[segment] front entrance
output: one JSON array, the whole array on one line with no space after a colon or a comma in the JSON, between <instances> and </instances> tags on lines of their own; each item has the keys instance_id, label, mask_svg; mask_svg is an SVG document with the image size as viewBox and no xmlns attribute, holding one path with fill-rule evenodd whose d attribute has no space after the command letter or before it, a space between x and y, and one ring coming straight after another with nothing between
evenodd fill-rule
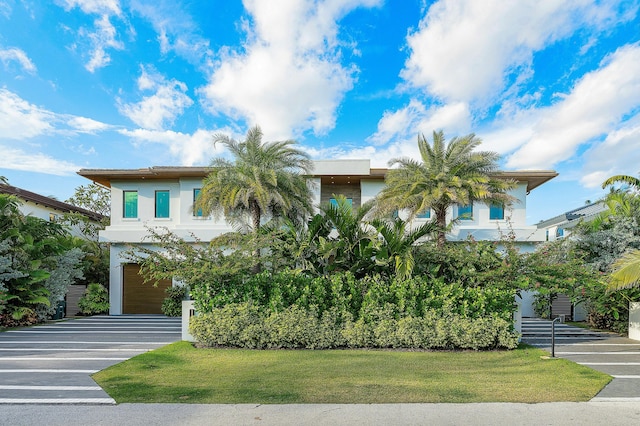
<instances>
[{"instance_id":1,"label":"front entrance","mask_svg":"<svg viewBox=\"0 0 640 426\"><path fill-rule=\"evenodd\" d=\"M151 282L144 283L144 277L139 274L140 268L139 264L125 264L123 267L123 299L122 314L162 314L161 304L166 297L165 289L172 286L172 280L163 280L157 283L157 287Z\"/></svg>"}]
</instances>

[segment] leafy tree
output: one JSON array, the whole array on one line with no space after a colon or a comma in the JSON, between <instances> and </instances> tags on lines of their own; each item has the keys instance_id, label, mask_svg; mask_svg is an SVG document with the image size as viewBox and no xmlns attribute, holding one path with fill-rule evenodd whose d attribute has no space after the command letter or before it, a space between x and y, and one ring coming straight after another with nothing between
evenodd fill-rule
<instances>
[{"instance_id":1,"label":"leafy tree","mask_svg":"<svg viewBox=\"0 0 640 426\"><path fill-rule=\"evenodd\" d=\"M378 208L382 210L396 209L406 209L410 215L410 219L429 209L433 209L436 223L440 229L437 240L438 247L443 247L446 240L446 215L449 208L456 204L467 205L476 202L510 204L514 198L506 193L516 185L514 181L492 177L498 169L499 156L496 152L474 151L482 142L473 134L461 137L455 137L446 144L444 132L434 132L431 144L422 134L417 138L421 161L417 161L411 158L397 158L389 161L390 166L400 166L387 171L386 185L378 195Z\"/></svg>"},{"instance_id":2,"label":"leafy tree","mask_svg":"<svg viewBox=\"0 0 640 426\"><path fill-rule=\"evenodd\" d=\"M102 215L102 219L98 222L82 214L73 212L65 214L63 221L67 224L73 226L78 226L84 236L98 243L99 232L109 226L111 210L110 201L110 190L95 183L90 183L92 184L80 186L76 188L73 196L66 200L67 203ZM106 244L101 244L100 249L107 250Z\"/></svg>"},{"instance_id":3,"label":"leafy tree","mask_svg":"<svg viewBox=\"0 0 640 426\"><path fill-rule=\"evenodd\" d=\"M295 141L289 140L285 141L262 143L262 131L257 127L250 129L245 140L240 142L221 134L214 136L214 143L224 145L234 158L232 162L223 158L215 158L211 163L212 171L204 180L195 208L200 209L206 214L213 214L217 216L223 213L228 220L233 221L246 215L250 215L253 235L257 237L263 216L268 213L273 216L282 215L294 218L304 217L312 212L312 197L304 175L309 173L312 168L312 164L307 154L294 147ZM253 254L256 259L261 255L257 245Z\"/></svg>"}]
</instances>

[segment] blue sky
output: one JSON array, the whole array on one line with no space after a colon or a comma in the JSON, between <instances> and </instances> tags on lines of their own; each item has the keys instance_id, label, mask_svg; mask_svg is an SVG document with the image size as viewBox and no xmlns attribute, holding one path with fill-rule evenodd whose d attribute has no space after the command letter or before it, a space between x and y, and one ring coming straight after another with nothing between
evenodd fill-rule
<instances>
[{"instance_id":1,"label":"blue sky","mask_svg":"<svg viewBox=\"0 0 640 426\"><path fill-rule=\"evenodd\" d=\"M613 174L639 175L640 169L640 33L639 1L591 0L386 0L186 0L52 0L0 0L0 173L13 185L63 200L86 181L74 173L81 168L136 168L157 165L207 165L212 157L226 154L210 143L214 133L226 133L241 140L250 126L260 125L267 141L294 138L315 158L370 158L374 167L384 167L392 157L417 156L416 135L443 128L448 138L473 132L483 139L482 149L500 152L504 170L555 169L561 176L533 191L528 199L528 222L532 224L602 197L601 181Z\"/></svg>"}]
</instances>

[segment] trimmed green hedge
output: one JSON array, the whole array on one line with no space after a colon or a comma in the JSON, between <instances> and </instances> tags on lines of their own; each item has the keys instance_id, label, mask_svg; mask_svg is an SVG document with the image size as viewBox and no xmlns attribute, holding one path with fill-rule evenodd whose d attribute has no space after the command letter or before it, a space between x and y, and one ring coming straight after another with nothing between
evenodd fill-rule
<instances>
[{"instance_id":1,"label":"trimmed green hedge","mask_svg":"<svg viewBox=\"0 0 640 426\"><path fill-rule=\"evenodd\" d=\"M317 308L307 309L294 305L280 311L270 311L250 303L234 303L191 318L190 331L199 343L209 347L222 346L263 349L292 348L321 349L347 347L354 348L402 348L425 349L514 349L519 341L511 322L497 316L478 318L466 318L456 314L440 315L433 311L427 311L421 316L405 316L398 319L394 316L392 304L380 309L372 309L355 321L350 313L336 309L327 310L320 314Z\"/></svg>"},{"instance_id":2,"label":"trimmed green hedge","mask_svg":"<svg viewBox=\"0 0 640 426\"><path fill-rule=\"evenodd\" d=\"M195 301L198 312L206 313L230 304L247 303L263 307L273 312L278 312L295 305L307 310L314 309L321 315L325 312L334 309L349 313L356 319L372 310L391 309L394 316L398 318L408 316L422 317L424 311L434 311L440 316L455 315L465 318L482 318L488 316L497 316L511 322L514 310L515 290L495 287L470 287L459 282L445 283L443 279L420 276L405 280L387 279L377 276L369 276L358 280L350 273L336 273L329 276L313 277L291 271L285 271L278 273L264 272L253 276L238 278L216 284L192 286L191 295Z\"/></svg>"}]
</instances>

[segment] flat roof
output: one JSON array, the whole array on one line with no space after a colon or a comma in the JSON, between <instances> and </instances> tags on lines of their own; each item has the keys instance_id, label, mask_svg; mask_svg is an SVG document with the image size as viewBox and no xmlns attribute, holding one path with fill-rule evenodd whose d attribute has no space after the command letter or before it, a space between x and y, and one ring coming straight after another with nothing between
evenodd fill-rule
<instances>
[{"instance_id":1,"label":"flat roof","mask_svg":"<svg viewBox=\"0 0 640 426\"><path fill-rule=\"evenodd\" d=\"M133 180L146 180L150 179L157 180L177 179L185 177L204 178L212 169L208 167L164 166L154 166L154 167L135 169L82 169L76 173L106 187L111 187L111 181ZM500 171L493 174L497 178L511 179L521 182L527 182L527 188L528 192L556 177L558 173L552 170L523 170L519 171ZM387 172L388 168L370 168L368 174L363 170L354 170L355 173L349 175L354 181L369 178L383 179ZM343 180L345 176L344 170L334 174L321 167L322 174L313 174L314 177L323 177L340 176Z\"/></svg>"}]
</instances>

